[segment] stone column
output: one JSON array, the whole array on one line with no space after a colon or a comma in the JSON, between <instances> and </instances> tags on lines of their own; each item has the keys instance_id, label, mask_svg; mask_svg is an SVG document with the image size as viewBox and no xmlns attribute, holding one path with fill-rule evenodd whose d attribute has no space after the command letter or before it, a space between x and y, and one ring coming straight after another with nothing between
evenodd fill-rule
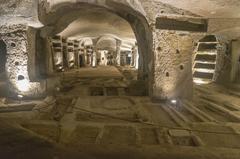
<instances>
[{"instance_id":1,"label":"stone column","mask_svg":"<svg viewBox=\"0 0 240 159\"><path fill-rule=\"evenodd\" d=\"M98 40L96 39L91 40L93 41L93 48L92 61L92 67L97 67L97 46L96 45Z\"/></svg>"},{"instance_id":2,"label":"stone column","mask_svg":"<svg viewBox=\"0 0 240 159\"><path fill-rule=\"evenodd\" d=\"M36 57L32 55L35 54L35 46L33 46L31 41L36 40L31 37L33 37L32 32L29 32L29 27L25 25L21 24L15 24L17 25L3 26L0 29L1 38L3 39L7 46L7 52L6 73L10 88L9 88L13 95L21 95L29 97L36 97L41 96L44 92L45 94L45 81L35 82L34 82L30 80L29 71L32 67L29 65L31 57Z\"/></svg>"},{"instance_id":3,"label":"stone column","mask_svg":"<svg viewBox=\"0 0 240 159\"><path fill-rule=\"evenodd\" d=\"M80 68L79 62L80 64L79 58L80 52L79 54L80 50L79 45L79 41L78 40L74 40L74 49L75 63L76 68Z\"/></svg>"},{"instance_id":4,"label":"stone column","mask_svg":"<svg viewBox=\"0 0 240 159\"><path fill-rule=\"evenodd\" d=\"M131 66L134 67L135 65L135 55L136 53L134 47L132 49L131 55L132 53L131 60Z\"/></svg>"},{"instance_id":5,"label":"stone column","mask_svg":"<svg viewBox=\"0 0 240 159\"><path fill-rule=\"evenodd\" d=\"M84 46L83 50L84 48L84 58L85 64L84 62L85 67L88 66L88 55L86 47Z\"/></svg>"},{"instance_id":6,"label":"stone column","mask_svg":"<svg viewBox=\"0 0 240 159\"><path fill-rule=\"evenodd\" d=\"M240 72L240 67L239 69L240 63L240 40L234 40L236 41L232 41L232 52L231 57L232 55L231 64L231 78L230 76L231 82L236 82L238 80Z\"/></svg>"},{"instance_id":7,"label":"stone column","mask_svg":"<svg viewBox=\"0 0 240 159\"><path fill-rule=\"evenodd\" d=\"M93 51L92 60L92 67L96 67L97 65L97 55L96 51Z\"/></svg>"},{"instance_id":8,"label":"stone column","mask_svg":"<svg viewBox=\"0 0 240 159\"><path fill-rule=\"evenodd\" d=\"M83 64L79 67L83 67L85 64L85 54L84 47L80 46L79 51L79 56L81 56L81 61L82 59L81 63L82 62L81 64ZM80 66L80 62L79 60L79 64ZM79 57L78 56L78 58L79 58Z\"/></svg>"},{"instance_id":9,"label":"stone column","mask_svg":"<svg viewBox=\"0 0 240 159\"><path fill-rule=\"evenodd\" d=\"M121 64L121 47L122 41L117 39L116 40L116 62L117 66L120 66Z\"/></svg>"},{"instance_id":10,"label":"stone column","mask_svg":"<svg viewBox=\"0 0 240 159\"><path fill-rule=\"evenodd\" d=\"M133 55L132 53L133 57L133 61L134 59L133 64L133 68L134 66L137 70L138 68L139 60L138 47L136 44L133 48Z\"/></svg>"}]
</instances>

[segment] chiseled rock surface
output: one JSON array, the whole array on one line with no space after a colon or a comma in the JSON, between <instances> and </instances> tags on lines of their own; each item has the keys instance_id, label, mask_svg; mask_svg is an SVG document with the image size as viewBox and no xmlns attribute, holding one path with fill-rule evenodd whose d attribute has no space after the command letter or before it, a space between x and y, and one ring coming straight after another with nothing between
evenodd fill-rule
<instances>
[{"instance_id":1,"label":"chiseled rock surface","mask_svg":"<svg viewBox=\"0 0 240 159\"><path fill-rule=\"evenodd\" d=\"M29 44L31 39L28 35L28 26L23 24L15 24L17 25L1 26L0 29L1 37L4 41L6 43L7 49L6 75L7 75L9 83L10 83L10 91L14 93L20 94L25 96L37 96L43 93L44 91L44 87L41 87L40 83L36 82L30 82L29 73L29 67L28 65L31 52Z\"/></svg>"}]
</instances>

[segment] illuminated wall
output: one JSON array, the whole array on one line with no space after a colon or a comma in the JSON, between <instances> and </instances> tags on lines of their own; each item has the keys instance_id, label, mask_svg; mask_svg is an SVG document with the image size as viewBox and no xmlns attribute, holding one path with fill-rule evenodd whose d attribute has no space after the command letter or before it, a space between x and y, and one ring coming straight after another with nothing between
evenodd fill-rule
<instances>
[{"instance_id":1,"label":"illuminated wall","mask_svg":"<svg viewBox=\"0 0 240 159\"><path fill-rule=\"evenodd\" d=\"M28 27L24 25L16 25L4 26L0 28L1 32L2 39L3 39L7 46L7 53L6 70L6 74L8 79L10 90L11 91L13 96L20 95L31 97L35 97L40 95L44 93L44 89L45 87L44 82L31 82L30 79L29 74L29 70L32 68L29 68L29 62L30 62L29 58L31 53L35 53L33 48L33 50L32 51L29 40L33 40L28 35Z\"/></svg>"},{"instance_id":2,"label":"illuminated wall","mask_svg":"<svg viewBox=\"0 0 240 159\"><path fill-rule=\"evenodd\" d=\"M187 98L191 97L193 92L192 67L191 61L193 49L193 42L191 37L189 34L183 35L180 34L176 31L165 31L156 29L153 35L155 43L154 54L154 60L153 67L154 75L152 83L153 91L153 97L160 97L163 99L168 99L182 97L187 97Z\"/></svg>"}]
</instances>

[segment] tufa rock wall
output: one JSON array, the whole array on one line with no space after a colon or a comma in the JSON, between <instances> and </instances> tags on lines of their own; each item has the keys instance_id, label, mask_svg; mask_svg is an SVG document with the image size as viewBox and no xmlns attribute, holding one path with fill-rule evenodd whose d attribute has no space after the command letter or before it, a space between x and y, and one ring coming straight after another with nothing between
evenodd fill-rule
<instances>
[{"instance_id":1,"label":"tufa rock wall","mask_svg":"<svg viewBox=\"0 0 240 159\"><path fill-rule=\"evenodd\" d=\"M166 17L170 16L175 17L199 17L199 16L187 11L180 9L155 1L150 1L140 0L147 15L146 17L150 25L153 36L153 55L150 67L152 71L152 77L150 77L150 94L153 99L161 99L161 100L177 98L191 98L193 89L192 70L192 58L194 47L193 36L196 36L196 33L185 32L179 31L172 31L156 29L156 17Z\"/></svg>"},{"instance_id":2,"label":"tufa rock wall","mask_svg":"<svg viewBox=\"0 0 240 159\"><path fill-rule=\"evenodd\" d=\"M31 97L35 97L39 96L44 93L44 82L31 82L29 76L29 63L29 57L32 49L30 45L30 41L35 39L30 39L28 35L28 26L23 24L19 24L17 25L1 26L0 29L0 33L1 39L3 39L6 44L7 48L7 53L6 72L11 92L16 95L20 94L21 95Z\"/></svg>"}]
</instances>

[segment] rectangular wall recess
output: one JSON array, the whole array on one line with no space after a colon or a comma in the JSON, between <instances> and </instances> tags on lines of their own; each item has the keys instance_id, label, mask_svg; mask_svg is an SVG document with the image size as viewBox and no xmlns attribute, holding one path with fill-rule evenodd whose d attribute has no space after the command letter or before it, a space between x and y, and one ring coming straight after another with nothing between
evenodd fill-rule
<instances>
[{"instance_id":1,"label":"rectangular wall recess","mask_svg":"<svg viewBox=\"0 0 240 159\"><path fill-rule=\"evenodd\" d=\"M158 17L156 20L156 27L157 29L172 30L186 31L197 32L207 32L208 27L208 23L207 19L189 18L178 18L176 19L164 17Z\"/></svg>"}]
</instances>

